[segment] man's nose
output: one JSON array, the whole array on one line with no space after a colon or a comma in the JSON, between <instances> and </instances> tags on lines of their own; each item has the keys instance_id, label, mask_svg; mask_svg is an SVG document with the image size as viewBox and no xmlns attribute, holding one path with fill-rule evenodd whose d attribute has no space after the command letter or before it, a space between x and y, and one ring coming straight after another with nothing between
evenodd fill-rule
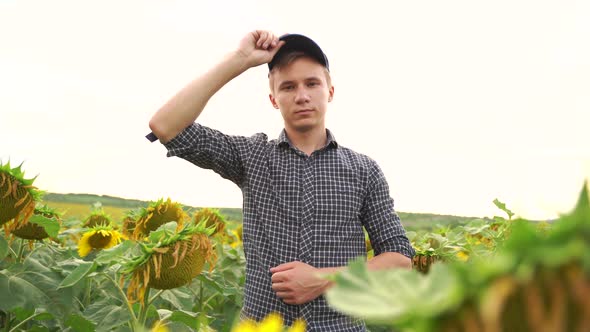
<instances>
[{"instance_id":1,"label":"man's nose","mask_svg":"<svg viewBox=\"0 0 590 332\"><path fill-rule=\"evenodd\" d=\"M301 103L305 103L310 101L310 97L308 92L306 88L305 90L305 87L298 87L296 93L295 98L295 102L299 104Z\"/></svg>"}]
</instances>

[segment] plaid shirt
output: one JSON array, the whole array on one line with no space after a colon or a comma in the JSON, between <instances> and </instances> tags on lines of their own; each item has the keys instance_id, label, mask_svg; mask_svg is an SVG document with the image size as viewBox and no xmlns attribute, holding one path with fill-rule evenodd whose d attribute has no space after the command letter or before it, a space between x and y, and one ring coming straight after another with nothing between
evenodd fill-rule
<instances>
[{"instance_id":1,"label":"plaid shirt","mask_svg":"<svg viewBox=\"0 0 590 332\"><path fill-rule=\"evenodd\" d=\"M306 320L308 331L365 331L364 325L330 309L323 295L304 305L287 305L271 289L271 274L269 269L283 263L301 261L317 268L346 266L352 258L367 255L363 227L367 230L376 255L385 252L398 252L411 258L414 253L394 208L385 177L374 160L339 145L327 129L327 145L308 156L293 146L283 131L277 140L269 140L265 134L260 133L250 137L230 136L198 124L193 124L165 145L169 156L181 157L203 168L210 169L237 184L243 192L243 241L246 258L246 279L242 316L259 320L272 312L280 312L288 325L301 316Z\"/></svg>"}]
</instances>

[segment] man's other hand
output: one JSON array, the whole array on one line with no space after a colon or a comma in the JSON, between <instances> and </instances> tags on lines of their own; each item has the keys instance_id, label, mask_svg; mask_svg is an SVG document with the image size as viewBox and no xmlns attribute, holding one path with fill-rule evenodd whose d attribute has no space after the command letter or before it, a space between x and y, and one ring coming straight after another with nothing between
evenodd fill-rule
<instances>
[{"instance_id":1,"label":"man's other hand","mask_svg":"<svg viewBox=\"0 0 590 332\"><path fill-rule=\"evenodd\" d=\"M310 265L296 261L282 264L270 269L270 272L273 274L271 279L272 283L272 289L285 303L293 305L300 305L311 301L320 296L330 285L330 281L320 278L320 270Z\"/></svg>"},{"instance_id":2,"label":"man's other hand","mask_svg":"<svg viewBox=\"0 0 590 332\"><path fill-rule=\"evenodd\" d=\"M240 42L237 52L245 60L249 67L254 67L271 61L274 56L285 42L283 41L279 41L278 37L269 31L260 30L256 30L247 34Z\"/></svg>"}]
</instances>

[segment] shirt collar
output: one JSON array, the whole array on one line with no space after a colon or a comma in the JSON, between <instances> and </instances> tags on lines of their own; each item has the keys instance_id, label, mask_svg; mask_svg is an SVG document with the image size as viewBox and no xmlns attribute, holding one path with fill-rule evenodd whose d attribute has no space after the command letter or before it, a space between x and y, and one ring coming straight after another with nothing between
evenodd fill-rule
<instances>
[{"instance_id":1,"label":"shirt collar","mask_svg":"<svg viewBox=\"0 0 590 332\"><path fill-rule=\"evenodd\" d=\"M283 129L280 134L278 138L278 145L282 147L294 147L293 145L287 136L285 129ZM328 129L326 129L327 139L326 145L324 148L332 147L337 148L338 144L332 132Z\"/></svg>"}]
</instances>

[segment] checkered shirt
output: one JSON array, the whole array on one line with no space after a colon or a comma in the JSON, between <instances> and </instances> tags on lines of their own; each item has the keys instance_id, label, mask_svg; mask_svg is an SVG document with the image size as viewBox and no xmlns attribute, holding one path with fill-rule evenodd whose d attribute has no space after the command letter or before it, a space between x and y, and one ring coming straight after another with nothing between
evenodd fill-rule
<instances>
[{"instance_id":1,"label":"checkered shirt","mask_svg":"<svg viewBox=\"0 0 590 332\"><path fill-rule=\"evenodd\" d=\"M344 266L358 256L367 256L363 228L367 230L376 255L385 252L397 252L411 258L414 253L394 208L385 177L375 161L338 144L328 129L326 146L308 156L293 146L283 131L277 140L269 140L262 132L249 137L227 135L198 124L192 124L165 145L169 156L181 157L202 168L210 169L239 186L243 193L243 241L246 258L246 278L242 316L259 320L272 312L279 312L288 324L301 317L305 319L308 331L365 331L364 325L330 308L323 295L304 305L287 305L272 290L270 268L286 262L301 261L317 268Z\"/></svg>"}]
</instances>

